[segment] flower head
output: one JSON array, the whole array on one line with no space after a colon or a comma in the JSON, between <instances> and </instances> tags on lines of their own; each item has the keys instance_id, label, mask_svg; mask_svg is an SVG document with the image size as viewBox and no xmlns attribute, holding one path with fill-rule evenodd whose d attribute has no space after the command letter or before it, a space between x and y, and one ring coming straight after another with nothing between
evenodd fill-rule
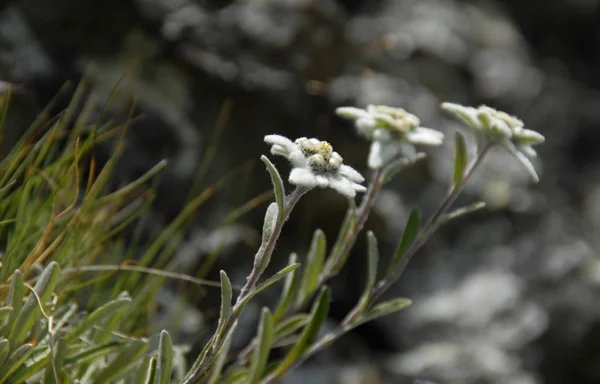
<instances>
[{"instance_id":1,"label":"flower head","mask_svg":"<svg viewBox=\"0 0 600 384\"><path fill-rule=\"evenodd\" d=\"M264 139L266 143L271 145L271 153L285 157L289 160L293 167L289 177L289 183L309 188L319 187L323 188L329 187L350 198L354 197L357 192L363 192L367 189L359 183L365 181L361 174L351 167L342 163L343 159L328 142L323 141L313 138L309 139L305 137L292 141L284 136L276 135L267 135Z\"/></svg>"},{"instance_id":2,"label":"flower head","mask_svg":"<svg viewBox=\"0 0 600 384\"><path fill-rule=\"evenodd\" d=\"M458 104L448 103L443 103L442 108L451 113L456 117L467 125L475 130L478 144L480 148L485 146L492 145L502 146L519 160L529 173L534 181L537 182L539 178L530 159L538 155L531 145L543 143L545 140L544 136L535 131L531 130L525 128L523 121L514 116L508 114L504 112L496 110L487 106L480 106L477 108L463 106Z\"/></svg>"},{"instance_id":3,"label":"flower head","mask_svg":"<svg viewBox=\"0 0 600 384\"><path fill-rule=\"evenodd\" d=\"M341 117L354 120L358 133L372 142L368 162L369 168L376 169L387 164L400 153L412 160L416 156L417 152L414 146L418 144L436 146L441 145L444 135L438 131L420 126L420 120L414 115L400 108L370 105L365 109L350 107L341 107L336 109L336 113Z\"/></svg>"}]
</instances>

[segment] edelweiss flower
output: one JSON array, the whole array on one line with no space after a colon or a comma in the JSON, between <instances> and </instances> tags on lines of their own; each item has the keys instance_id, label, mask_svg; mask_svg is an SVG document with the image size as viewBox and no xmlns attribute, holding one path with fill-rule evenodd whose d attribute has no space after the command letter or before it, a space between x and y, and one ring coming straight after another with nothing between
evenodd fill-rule
<instances>
[{"instance_id":1,"label":"edelweiss flower","mask_svg":"<svg viewBox=\"0 0 600 384\"><path fill-rule=\"evenodd\" d=\"M332 147L329 143L314 138L308 139L304 137L298 139L294 142L284 136L276 135L266 135L264 141L268 144L272 145L271 150L272 154L286 157L291 163L293 167L289 177L289 182L295 185L310 188L319 187L323 188L329 187L350 198L354 198L357 192L363 192L367 189L358 183L365 181L361 174L351 167L343 164L343 159Z\"/></svg>"},{"instance_id":2,"label":"edelweiss flower","mask_svg":"<svg viewBox=\"0 0 600 384\"><path fill-rule=\"evenodd\" d=\"M503 147L520 161L529 173L535 182L540 181L531 160L528 158L537 156L536 151L531 146L545 142L544 136L535 131L524 128L524 123L519 119L504 112L496 110L487 106L481 106L477 108L467 107L458 104L448 103L443 103L442 108L451 113L476 131L477 141L480 148L487 145L498 145Z\"/></svg>"},{"instance_id":3,"label":"edelweiss flower","mask_svg":"<svg viewBox=\"0 0 600 384\"><path fill-rule=\"evenodd\" d=\"M368 162L369 168L376 169L387 164L400 153L410 159L415 159L417 152L414 145L419 144L435 146L441 145L444 135L436 130L420 127L420 120L414 115L409 113L403 109L386 106L368 105L366 110L352 107L341 107L336 109L336 113L341 117L354 120L358 132L372 142Z\"/></svg>"}]
</instances>

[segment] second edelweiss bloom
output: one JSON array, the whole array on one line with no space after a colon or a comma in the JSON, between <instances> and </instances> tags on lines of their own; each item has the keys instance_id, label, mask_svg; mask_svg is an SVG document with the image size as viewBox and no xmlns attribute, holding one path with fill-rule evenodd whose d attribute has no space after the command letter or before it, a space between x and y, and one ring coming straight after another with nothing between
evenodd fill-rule
<instances>
[{"instance_id":1,"label":"second edelweiss bloom","mask_svg":"<svg viewBox=\"0 0 600 384\"><path fill-rule=\"evenodd\" d=\"M336 113L341 117L354 120L358 133L372 141L368 162L369 168L376 169L389 163L397 155L402 154L410 159L414 159L417 153L414 145L425 145L438 146L442 144L444 136L441 132L420 126L420 120L414 115L409 113L403 109L386 106L369 105L366 109L362 109L351 107L336 108Z\"/></svg>"},{"instance_id":2,"label":"second edelweiss bloom","mask_svg":"<svg viewBox=\"0 0 600 384\"><path fill-rule=\"evenodd\" d=\"M343 164L343 159L332 147L329 143L313 138L309 139L304 137L298 139L294 142L284 136L276 135L266 135L264 141L268 144L272 145L271 150L272 154L283 156L289 160L293 167L289 177L289 182L295 185L310 188L319 187L323 188L329 187L350 198L354 197L357 192L365 192L366 188L359 184L364 181L362 175L351 167Z\"/></svg>"},{"instance_id":3,"label":"second edelweiss bloom","mask_svg":"<svg viewBox=\"0 0 600 384\"><path fill-rule=\"evenodd\" d=\"M539 179L534 167L530 159L537 155L536 151L531 146L545 142L544 136L533 130L525 129L523 121L504 112L496 110L487 106L479 106L478 108L468 107L452 103L443 103L442 108L451 113L476 131L478 146L482 147L486 145L496 145L501 146L518 159L530 174L532 178L536 183Z\"/></svg>"}]
</instances>

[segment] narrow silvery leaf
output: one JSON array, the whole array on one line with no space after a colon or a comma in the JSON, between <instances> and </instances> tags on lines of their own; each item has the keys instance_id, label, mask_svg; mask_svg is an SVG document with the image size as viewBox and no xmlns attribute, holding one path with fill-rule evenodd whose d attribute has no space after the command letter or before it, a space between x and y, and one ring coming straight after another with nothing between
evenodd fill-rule
<instances>
[{"instance_id":1,"label":"narrow silvery leaf","mask_svg":"<svg viewBox=\"0 0 600 384\"><path fill-rule=\"evenodd\" d=\"M328 259L326 270L332 269L331 276L336 275L344 266L348 256L348 251L345 255L341 255L338 265L330 265L336 262L335 255L337 255L341 252L347 237L351 235L354 230L354 227L356 223L357 208L353 200L349 200L350 204L346 213L346 215L338 233L338 236Z\"/></svg>"},{"instance_id":2,"label":"narrow silvery leaf","mask_svg":"<svg viewBox=\"0 0 600 384\"><path fill-rule=\"evenodd\" d=\"M268 243L273 235L278 219L278 215L279 209L277 203L271 203L267 209L264 220L262 236L262 242L260 247L256 254L254 262L255 267L260 268L262 274L269 264L271 255L265 252Z\"/></svg>"},{"instance_id":3,"label":"narrow silvery leaf","mask_svg":"<svg viewBox=\"0 0 600 384\"><path fill-rule=\"evenodd\" d=\"M65 336L65 339L69 344L82 335L93 327L101 324L101 322L131 302L131 298L119 298L103 305L90 314Z\"/></svg>"},{"instance_id":4,"label":"narrow silvery leaf","mask_svg":"<svg viewBox=\"0 0 600 384\"><path fill-rule=\"evenodd\" d=\"M322 271L325 258L326 248L326 240L324 232L317 228L313 236L310 248L307 255L300 289L298 297L298 303L303 303L305 299L309 298L314 292L316 290L320 275Z\"/></svg>"},{"instance_id":5,"label":"narrow silvery leaf","mask_svg":"<svg viewBox=\"0 0 600 384\"><path fill-rule=\"evenodd\" d=\"M15 325L12 329L9 338L12 346L20 345L31 330L41 311L40 306L47 302L53 293L58 283L60 275L59 266L57 262L51 262L44 270L34 288L37 298L33 293L29 295L27 300L18 315L15 321Z\"/></svg>"},{"instance_id":6,"label":"narrow silvery leaf","mask_svg":"<svg viewBox=\"0 0 600 384\"><path fill-rule=\"evenodd\" d=\"M276 197L276 202L279 208L279 214L282 214L284 206L285 200L285 190L283 181L277 169L267 157L263 155L261 159L266 166L271 178L274 189L275 199Z\"/></svg>"},{"instance_id":7,"label":"narrow silvery leaf","mask_svg":"<svg viewBox=\"0 0 600 384\"><path fill-rule=\"evenodd\" d=\"M258 384L261 378L262 378L265 367L267 363L273 339L273 318L268 308L264 308L262 312L257 335L257 344L254 349L251 359L250 370L250 379L247 383L254 384Z\"/></svg>"},{"instance_id":8,"label":"narrow silvery leaf","mask_svg":"<svg viewBox=\"0 0 600 384\"><path fill-rule=\"evenodd\" d=\"M113 360L105 367L101 370L97 372L93 382L96 383L110 383L115 377L120 375L130 369L147 350L148 348L148 343L143 341L132 341L115 356Z\"/></svg>"},{"instance_id":9,"label":"narrow silvery leaf","mask_svg":"<svg viewBox=\"0 0 600 384\"><path fill-rule=\"evenodd\" d=\"M367 234L368 246L368 258L367 281L362 295L360 299L358 308L361 312L368 306L372 288L374 287L376 280L379 255L377 240L373 232L368 230Z\"/></svg>"},{"instance_id":10,"label":"narrow silvery leaf","mask_svg":"<svg viewBox=\"0 0 600 384\"><path fill-rule=\"evenodd\" d=\"M15 270L13 274L9 294L8 301L8 305L13 308L13 310L5 324L7 326L6 331L10 332L18 315L20 312L23 305L23 300L25 292L25 287L23 278L22 274L19 270Z\"/></svg>"},{"instance_id":11,"label":"narrow silvery leaf","mask_svg":"<svg viewBox=\"0 0 600 384\"><path fill-rule=\"evenodd\" d=\"M300 264L296 263L296 264L289 265L284 268L278 272L266 281L259 285L246 296L236 304L236 315L239 315L239 313L243 308L254 296L262 291L280 280L290 273L291 273L298 268Z\"/></svg>"},{"instance_id":12,"label":"narrow silvery leaf","mask_svg":"<svg viewBox=\"0 0 600 384\"><path fill-rule=\"evenodd\" d=\"M459 132L456 132L455 139L455 155L454 168L453 183L456 184L463 179L465 169L467 165L468 160L468 156L465 139Z\"/></svg>"},{"instance_id":13,"label":"narrow silvery leaf","mask_svg":"<svg viewBox=\"0 0 600 384\"><path fill-rule=\"evenodd\" d=\"M221 382L222 377L221 373L226 362L231 344L231 339L230 337L226 339L216 357L216 359L208 376L207 381L206 379L207 384L217 384Z\"/></svg>"},{"instance_id":14,"label":"narrow silvery leaf","mask_svg":"<svg viewBox=\"0 0 600 384\"><path fill-rule=\"evenodd\" d=\"M117 309L107 318L103 322L102 327L105 332L96 332L93 339L95 344L103 344L111 340L113 337L112 331L118 330L122 323L124 317L127 312L127 309L131 306L127 305L123 305L121 308ZM131 297L127 291L123 291L118 295L117 300L124 299L128 299Z\"/></svg>"},{"instance_id":15,"label":"narrow silvery leaf","mask_svg":"<svg viewBox=\"0 0 600 384\"><path fill-rule=\"evenodd\" d=\"M441 108L452 114L464 123L469 126L477 129L481 129L481 122L479 119L476 109L468 107L453 103L443 102Z\"/></svg>"},{"instance_id":16,"label":"narrow silvery leaf","mask_svg":"<svg viewBox=\"0 0 600 384\"><path fill-rule=\"evenodd\" d=\"M399 298L397 299L393 299L386 302L381 303L375 306L365 314L359 318L359 320L356 325L365 323L401 310L412 304L411 300L403 298Z\"/></svg>"},{"instance_id":17,"label":"narrow silvery leaf","mask_svg":"<svg viewBox=\"0 0 600 384\"><path fill-rule=\"evenodd\" d=\"M149 359L147 363L143 363L141 367L145 369L145 375L144 384L154 384L156 378L157 360L155 357L153 357Z\"/></svg>"},{"instance_id":18,"label":"narrow silvery leaf","mask_svg":"<svg viewBox=\"0 0 600 384\"><path fill-rule=\"evenodd\" d=\"M0 342L0 367L1 369L5 362L8 357L10 350L10 344L8 340L6 339L1 339Z\"/></svg>"},{"instance_id":19,"label":"narrow silvery leaf","mask_svg":"<svg viewBox=\"0 0 600 384\"><path fill-rule=\"evenodd\" d=\"M13 308L9 306L4 307L0 308L0 324L4 324L5 320L12 314L13 310Z\"/></svg>"},{"instance_id":20,"label":"narrow silvery leaf","mask_svg":"<svg viewBox=\"0 0 600 384\"><path fill-rule=\"evenodd\" d=\"M53 344L51 352L51 357L49 361L46 366L43 384L61 384L61 374L64 362L66 351L66 344L64 338L57 338Z\"/></svg>"},{"instance_id":21,"label":"narrow silvery leaf","mask_svg":"<svg viewBox=\"0 0 600 384\"><path fill-rule=\"evenodd\" d=\"M220 316L218 325L216 333L217 337L215 344L219 345L225 325L228 321L231 315L232 311L232 287L229 279L225 271L221 270L220 272L221 292L221 305Z\"/></svg>"},{"instance_id":22,"label":"narrow silvery leaf","mask_svg":"<svg viewBox=\"0 0 600 384\"><path fill-rule=\"evenodd\" d=\"M172 361L173 357L173 346L171 338L167 331L163 330L160 335L159 347L159 351L157 359L157 364L155 377L154 384L169 384L171 381Z\"/></svg>"},{"instance_id":23,"label":"narrow silvery leaf","mask_svg":"<svg viewBox=\"0 0 600 384\"><path fill-rule=\"evenodd\" d=\"M272 375L279 376L289 368L312 344L317 339L320 328L326 319L329 311L330 299L330 290L325 286L321 291L311 311L311 318L310 322L306 327L298 341L282 362L276 368Z\"/></svg>"},{"instance_id":24,"label":"narrow silvery leaf","mask_svg":"<svg viewBox=\"0 0 600 384\"><path fill-rule=\"evenodd\" d=\"M30 356L33 351L33 345L28 343L22 345L18 348L10 355L8 359L2 367L0 371L0 383L8 382L7 379L13 372L17 370L22 363Z\"/></svg>"},{"instance_id":25,"label":"narrow silvery leaf","mask_svg":"<svg viewBox=\"0 0 600 384\"><path fill-rule=\"evenodd\" d=\"M298 269L294 269L293 271L286 276L282 292L280 299L273 316L275 324L280 319L284 317L296 294L297 289L299 272ZM297 256L294 252L290 256L287 264L290 265L296 264L297 260Z\"/></svg>"},{"instance_id":26,"label":"narrow silvery leaf","mask_svg":"<svg viewBox=\"0 0 600 384\"><path fill-rule=\"evenodd\" d=\"M451 220L462 216L468 214L475 212L481 209L485 208L486 204L485 202L476 202L476 203L463 207L454 210L443 216L439 222L438 226L446 223Z\"/></svg>"},{"instance_id":27,"label":"narrow silvery leaf","mask_svg":"<svg viewBox=\"0 0 600 384\"><path fill-rule=\"evenodd\" d=\"M307 314L299 314L297 315L289 316L281 321L275 328L275 340L279 341L282 339L290 336L297 332L300 329L310 322L311 317Z\"/></svg>"},{"instance_id":28,"label":"narrow silvery leaf","mask_svg":"<svg viewBox=\"0 0 600 384\"><path fill-rule=\"evenodd\" d=\"M66 357L65 361L65 365L79 365L87 363L102 358L115 352L123 349L128 343L124 341L111 341L101 345L94 345L87 348L82 349L78 350L73 354Z\"/></svg>"},{"instance_id":29,"label":"narrow silvery leaf","mask_svg":"<svg viewBox=\"0 0 600 384\"><path fill-rule=\"evenodd\" d=\"M411 212L407 221L402 238L400 242L390 265L388 269L388 274L392 272L402 259L419 234L420 228L420 213L418 209L414 208Z\"/></svg>"}]
</instances>

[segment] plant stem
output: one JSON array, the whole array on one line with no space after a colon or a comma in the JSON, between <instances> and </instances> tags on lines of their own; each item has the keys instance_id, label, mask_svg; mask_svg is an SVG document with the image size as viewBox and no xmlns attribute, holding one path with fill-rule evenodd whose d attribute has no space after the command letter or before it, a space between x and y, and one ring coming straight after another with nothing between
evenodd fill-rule
<instances>
[{"instance_id":1,"label":"plant stem","mask_svg":"<svg viewBox=\"0 0 600 384\"><path fill-rule=\"evenodd\" d=\"M374 303L402 274L410 260L429 238L438 227L444 215L456 199L491 147L487 146L480 151L470 163L460 180L452 186L451 190L431 217L421 231L418 237L409 249L400 264L393 273L381 280L377 287L374 288L370 297L370 302ZM278 380L286 373L300 365L309 358L325 348L358 325L355 320L363 312L355 307L344 319L337 330L324 335L307 350L286 370L276 375L274 374L268 376L259 384L269 384Z\"/></svg>"},{"instance_id":2,"label":"plant stem","mask_svg":"<svg viewBox=\"0 0 600 384\"><path fill-rule=\"evenodd\" d=\"M422 228L417 238L409 248L397 267L394 272L382 279L373 290L371 296L371 303L375 302L384 293L401 277L408 264L416 253L426 242L439 226L440 221L445 213L455 201L474 172L481 163L483 159L489 151L492 145L488 145L481 150L471 161L465 171L462 178L454 184L448 194L437 209ZM357 315L350 319L345 319L350 323Z\"/></svg>"},{"instance_id":3,"label":"plant stem","mask_svg":"<svg viewBox=\"0 0 600 384\"><path fill-rule=\"evenodd\" d=\"M328 262L325 267L324 271L320 274L317 286L321 286L329 279L337 274L336 270L339 266L346 259L348 254L352 248L359 234L362 230L369 216L369 214L380 192L383 185L381 179L383 172L383 168L379 168L375 172L372 178L365 194L357 211L356 219L351 225L351 229L348 233L337 253L331 255Z\"/></svg>"},{"instance_id":4,"label":"plant stem","mask_svg":"<svg viewBox=\"0 0 600 384\"><path fill-rule=\"evenodd\" d=\"M206 353L197 367L189 377L181 383L184 384L191 384L198 380L209 369L216 354L222 346L215 344L216 340L220 340L222 344L225 340L227 335L237 323L245 304L243 299L253 291L264 269L264 263L269 261L283 227L295 205L299 200L309 189L302 187L297 187L286 199L283 212L280 216L279 214L271 235L268 239L264 247L261 247L258 252L262 250L262 254L257 254L254 260L260 260L260 262L254 264L246 283L242 288L232 309L232 314L221 331L219 335L214 334L209 342L209 346Z\"/></svg>"}]
</instances>

